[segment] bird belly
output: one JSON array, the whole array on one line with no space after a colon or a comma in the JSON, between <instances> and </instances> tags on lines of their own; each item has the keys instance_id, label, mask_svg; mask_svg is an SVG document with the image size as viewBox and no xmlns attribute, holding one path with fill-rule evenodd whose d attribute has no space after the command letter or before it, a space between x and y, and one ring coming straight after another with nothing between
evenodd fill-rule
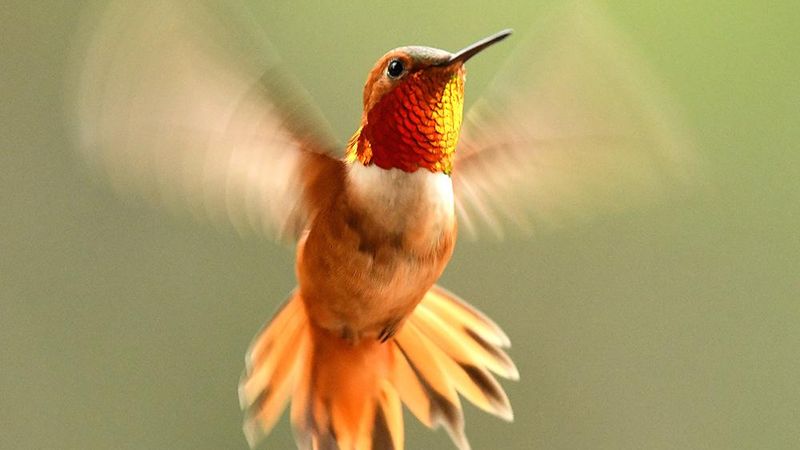
<instances>
[{"instance_id":1,"label":"bird belly","mask_svg":"<svg viewBox=\"0 0 800 450\"><path fill-rule=\"evenodd\" d=\"M385 336L397 329L440 276L451 256L455 240L455 223L453 215L452 192L440 196L441 186L430 185L447 183L444 190L449 186L449 178L442 180L447 175L424 172L409 174L405 172L386 174L384 169L360 166L378 171L367 176L387 176L385 180L370 182L371 190L366 194L357 187L350 189L346 197L318 214L298 245L297 269L300 286L309 316L317 325L355 339L376 336Z\"/></svg>"}]
</instances>

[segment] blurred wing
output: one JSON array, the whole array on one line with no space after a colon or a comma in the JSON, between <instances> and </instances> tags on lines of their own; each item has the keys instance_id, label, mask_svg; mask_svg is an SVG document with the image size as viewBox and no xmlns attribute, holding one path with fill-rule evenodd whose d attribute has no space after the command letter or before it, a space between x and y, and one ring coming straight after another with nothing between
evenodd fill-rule
<instances>
[{"instance_id":1,"label":"blurred wing","mask_svg":"<svg viewBox=\"0 0 800 450\"><path fill-rule=\"evenodd\" d=\"M215 222L229 222L240 232L253 231L268 236L297 235L316 200L309 197L313 180L335 175L340 163L326 153L334 145L326 123L282 73L268 44L246 20L246 14L237 14L227 5L196 2L149 1L116 1L88 22L84 49L75 58L80 67L78 84L72 88L78 110L79 143L85 159L108 176L117 191L138 193L158 205L187 210Z\"/></svg>"},{"instance_id":2,"label":"blurred wing","mask_svg":"<svg viewBox=\"0 0 800 450\"><path fill-rule=\"evenodd\" d=\"M666 96L618 35L605 23L598 12L583 4L552 16L535 39L525 43L509 59L509 65L491 85L487 94L467 112L453 174L456 203L461 225L471 232L487 226L500 236L509 221L526 231L535 226L552 225L635 204L694 178L695 163L690 141L679 127Z\"/></svg>"}]
</instances>

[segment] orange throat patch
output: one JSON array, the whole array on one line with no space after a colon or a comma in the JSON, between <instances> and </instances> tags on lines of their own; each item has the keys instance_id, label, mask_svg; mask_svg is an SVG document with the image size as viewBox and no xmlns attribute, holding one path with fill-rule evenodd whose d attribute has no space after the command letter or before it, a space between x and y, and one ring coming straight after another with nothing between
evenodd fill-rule
<instances>
[{"instance_id":1,"label":"orange throat patch","mask_svg":"<svg viewBox=\"0 0 800 450\"><path fill-rule=\"evenodd\" d=\"M365 165L374 164L385 169L397 168L407 172L414 172L420 168L451 174L454 154L462 122L464 84L463 67L455 71L442 68L413 73L405 80L383 96L363 117L361 126L351 139L347 151L347 160L352 162L358 160Z\"/></svg>"}]
</instances>

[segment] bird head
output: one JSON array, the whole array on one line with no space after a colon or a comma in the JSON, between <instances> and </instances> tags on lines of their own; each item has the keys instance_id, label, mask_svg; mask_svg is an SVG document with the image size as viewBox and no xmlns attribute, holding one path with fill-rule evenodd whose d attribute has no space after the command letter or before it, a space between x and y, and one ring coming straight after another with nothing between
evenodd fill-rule
<instances>
[{"instance_id":1,"label":"bird head","mask_svg":"<svg viewBox=\"0 0 800 450\"><path fill-rule=\"evenodd\" d=\"M397 168L407 172L413 172L421 168L436 172L450 173L461 126L464 97L465 62L477 53L508 36L512 31L504 30L477 42L455 53L430 47L414 46L401 47L390 51L378 60L368 76L363 95L364 110L360 127L351 140L348 149L348 159L367 165L374 164L385 169Z\"/></svg>"}]
</instances>

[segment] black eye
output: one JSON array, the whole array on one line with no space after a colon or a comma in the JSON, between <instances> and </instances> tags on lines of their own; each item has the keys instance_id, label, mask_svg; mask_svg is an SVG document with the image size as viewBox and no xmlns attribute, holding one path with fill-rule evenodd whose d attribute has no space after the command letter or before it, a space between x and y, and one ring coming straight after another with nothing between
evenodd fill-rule
<instances>
[{"instance_id":1,"label":"black eye","mask_svg":"<svg viewBox=\"0 0 800 450\"><path fill-rule=\"evenodd\" d=\"M387 69L387 73L390 78L397 78L402 75L405 69L404 65L402 61L398 59L394 59L389 62Z\"/></svg>"}]
</instances>

